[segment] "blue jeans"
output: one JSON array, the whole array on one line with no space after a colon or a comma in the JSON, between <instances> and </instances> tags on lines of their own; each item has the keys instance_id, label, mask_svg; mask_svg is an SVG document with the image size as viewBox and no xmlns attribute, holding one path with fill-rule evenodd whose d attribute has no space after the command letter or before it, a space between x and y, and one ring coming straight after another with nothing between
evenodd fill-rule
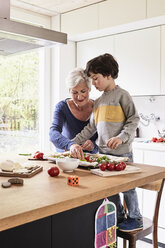
<instances>
[{"instance_id":1,"label":"blue jeans","mask_svg":"<svg viewBox=\"0 0 165 248\"><path fill-rule=\"evenodd\" d=\"M138 204L138 199L136 189L133 189L123 192L124 198L128 211L128 216L131 218L142 218L142 216L139 209ZM117 219L120 220L125 216L125 212L122 204L121 203L120 195L118 194L115 195L110 197L109 200L113 202L116 205L117 209ZM132 152L129 153L120 155L119 157L129 157L129 161L132 162L133 162L133 157Z\"/></svg>"}]
</instances>

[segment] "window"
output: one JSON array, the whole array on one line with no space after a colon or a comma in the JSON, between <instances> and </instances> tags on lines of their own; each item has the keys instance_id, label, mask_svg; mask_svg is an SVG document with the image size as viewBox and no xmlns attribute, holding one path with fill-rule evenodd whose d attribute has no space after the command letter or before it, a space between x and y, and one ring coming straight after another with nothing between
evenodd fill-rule
<instances>
[{"instance_id":1,"label":"window","mask_svg":"<svg viewBox=\"0 0 165 248\"><path fill-rule=\"evenodd\" d=\"M4 57L0 55L0 152L5 152L30 153L34 151L39 149L39 129L40 131L39 122L39 108L40 98L39 94L40 82L41 74L45 71L39 67L45 63L40 63L40 50L35 50L35 51L17 55Z\"/></svg>"}]
</instances>

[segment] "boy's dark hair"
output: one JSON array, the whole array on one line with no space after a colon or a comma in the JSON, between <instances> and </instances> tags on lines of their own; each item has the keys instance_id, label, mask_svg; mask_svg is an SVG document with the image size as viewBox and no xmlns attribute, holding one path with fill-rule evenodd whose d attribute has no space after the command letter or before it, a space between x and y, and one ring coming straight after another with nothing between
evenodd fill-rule
<instances>
[{"instance_id":1,"label":"boy's dark hair","mask_svg":"<svg viewBox=\"0 0 165 248\"><path fill-rule=\"evenodd\" d=\"M89 77L91 72L95 74L101 74L105 77L106 76L112 75L110 76L114 79L118 78L119 66L117 62L111 54L105 53L105 54L98 56L94 58L87 62L86 68L85 71Z\"/></svg>"}]
</instances>

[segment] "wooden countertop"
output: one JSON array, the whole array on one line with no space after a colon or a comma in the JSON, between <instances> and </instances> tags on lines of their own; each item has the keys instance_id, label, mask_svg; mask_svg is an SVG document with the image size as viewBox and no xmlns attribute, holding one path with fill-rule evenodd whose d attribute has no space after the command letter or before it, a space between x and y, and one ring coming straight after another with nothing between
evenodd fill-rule
<instances>
[{"instance_id":1,"label":"wooden countertop","mask_svg":"<svg viewBox=\"0 0 165 248\"><path fill-rule=\"evenodd\" d=\"M137 187L160 179L165 178L165 168L161 167L138 164L134 164L142 169L141 173L116 176L105 178L97 176L87 170L77 169L72 173L63 173L62 171L58 177L50 177L47 172L48 168L55 165L47 161L36 161L35 163L43 166L43 171L31 178L25 178L23 186L13 186L9 188L4 188L0 187L0 231L4 230L42 218L64 211L101 199L105 197ZM75 187L67 185L67 175L74 175L79 176L80 183L79 187ZM0 184L3 182L8 180L8 177L0 177Z\"/></svg>"}]
</instances>

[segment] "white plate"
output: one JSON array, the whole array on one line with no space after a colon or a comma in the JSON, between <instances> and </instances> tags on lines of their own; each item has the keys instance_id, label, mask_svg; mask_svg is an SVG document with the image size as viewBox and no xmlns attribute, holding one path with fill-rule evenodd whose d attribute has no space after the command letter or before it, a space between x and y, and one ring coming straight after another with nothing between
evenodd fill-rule
<instances>
[{"instance_id":1,"label":"white plate","mask_svg":"<svg viewBox=\"0 0 165 248\"><path fill-rule=\"evenodd\" d=\"M97 167L98 163L96 162L88 162L79 160L79 165L82 166L86 167L90 166L94 168L95 168L96 165ZM58 158L51 157L47 157L48 160L56 162L56 159Z\"/></svg>"},{"instance_id":2,"label":"white plate","mask_svg":"<svg viewBox=\"0 0 165 248\"><path fill-rule=\"evenodd\" d=\"M52 161L56 162L56 159L58 158L50 157L46 157L47 159Z\"/></svg>"}]
</instances>

